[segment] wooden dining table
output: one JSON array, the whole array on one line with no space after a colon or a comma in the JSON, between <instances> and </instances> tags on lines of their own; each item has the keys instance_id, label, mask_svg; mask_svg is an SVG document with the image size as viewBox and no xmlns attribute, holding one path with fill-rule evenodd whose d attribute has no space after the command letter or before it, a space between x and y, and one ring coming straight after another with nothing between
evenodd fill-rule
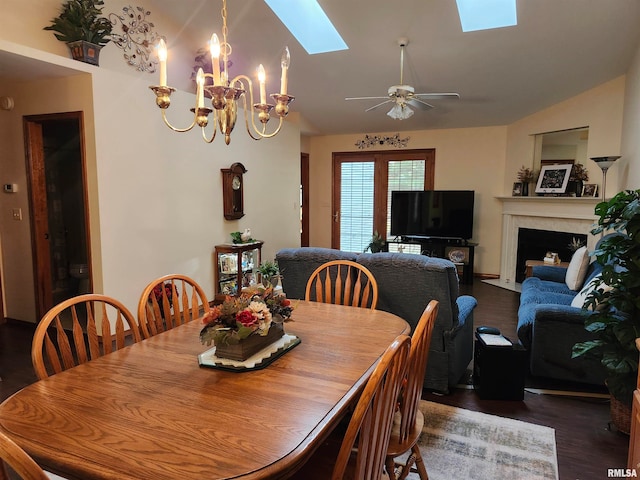
<instances>
[{"instance_id":1,"label":"wooden dining table","mask_svg":"<svg viewBox=\"0 0 640 480\"><path fill-rule=\"evenodd\" d=\"M410 326L402 319L388 312L328 304L300 301L285 328L287 333L298 337L302 342L264 368L247 371L229 371L199 366L198 355L209 348L200 343L199 334L202 324L194 321L32 384L5 400L0 406L0 428L37 460L46 469L70 479L248 479L287 478L303 464L319 444L327 437L357 398L381 355L399 334L409 334Z\"/></svg>"}]
</instances>

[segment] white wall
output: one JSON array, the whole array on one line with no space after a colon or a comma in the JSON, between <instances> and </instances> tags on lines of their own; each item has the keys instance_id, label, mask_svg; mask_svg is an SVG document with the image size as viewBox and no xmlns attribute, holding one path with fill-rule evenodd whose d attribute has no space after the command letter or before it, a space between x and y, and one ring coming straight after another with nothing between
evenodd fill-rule
<instances>
[{"instance_id":1,"label":"white wall","mask_svg":"<svg viewBox=\"0 0 640 480\"><path fill-rule=\"evenodd\" d=\"M519 120L508 126L508 139L505 163L505 173L503 189L505 195L509 195L518 170L523 165L533 168L534 138L535 134L589 126L589 136L586 154L588 158L600 156L620 155L623 111L624 105L625 77L619 77L572 98ZM588 159L585 164L590 176L590 183L602 184L602 172L594 162ZM611 196L619 185L618 174L614 166L607 174L607 197Z\"/></svg>"},{"instance_id":2,"label":"white wall","mask_svg":"<svg viewBox=\"0 0 640 480\"><path fill-rule=\"evenodd\" d=\"M85 76L36 83L10 84L0 81L0 94L16 97L16 111L0 115L2 183L19 183L22 196L0 196L0 230L6 317L35 322L29 222L28 214L22 223L9 221L10 209L14 203L28 212L22 126L22 115L84 110L91 228L94 290L117 298L135 313L139 295L150 280L168 273L181 273L191 276L202 285L208 296L213 297L213 246L230 241L229 232L251 228L253 237L264 240L263 259L272 259L279 248L299 245L299 179L300 133L296 116L292 115L276 138L254 141L245 132L244 116L240 114L228 147L221 136L211 144L203 142L199 129L186 133L174 133L164 125L153 95L148 86L157 83L157 75L137 71L126 64L120 51L112 43L102 50L100 68L86 66L68 59L67 47L41 28L56 14L61 2L57 0L36 0L30 2L8 1L0 3L0 50L18 50L22 54L65 66L78 63ZM192 54L183 33L155 12L152 19L159 30L174 40L170 49L169 82L190 90ZM237 221L226 221L222 214L221 168L228 168L233 162L242 162L248 171L244 176L245 217ZM173 95L168 117L179 126L189 124L194 95L179 90ZM120 2L111 1L105 11L121 9Z\"/></svg>"},{"instance_id":3,"label":"white wall","mask_svg":"<svg viewBox=\"0 0 640 480\"><path fill-rule=\"evenodd\" d=\"M627 74L625 97L624 119L623 124L621 157L609 171L613 174L614 170L618 174L620 179L618 189L636 189L640 188L640 135L637 133L640 132L640 45ZM610 178L608 173L607 181Z\"/></svg>"}]
</instances>

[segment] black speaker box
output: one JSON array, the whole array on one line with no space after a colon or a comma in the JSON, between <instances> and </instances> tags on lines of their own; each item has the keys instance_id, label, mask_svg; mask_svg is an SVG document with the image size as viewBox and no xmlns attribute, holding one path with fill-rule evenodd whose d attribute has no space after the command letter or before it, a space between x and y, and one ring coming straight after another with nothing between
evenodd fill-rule
<instances>
[{"instance_id":1,"label":"black speaker box","mask_svg":"<svg viewBox=\"0 0 640 480\"><path fill-rule=\"evenodd\" d=\"M514 344L507 346L498 346L488 345L476 332L473 375L473 381L474 389L482 399L505 400L523 400L526 372L527 352L520 344Z\"/></svg>"}]
</instances>

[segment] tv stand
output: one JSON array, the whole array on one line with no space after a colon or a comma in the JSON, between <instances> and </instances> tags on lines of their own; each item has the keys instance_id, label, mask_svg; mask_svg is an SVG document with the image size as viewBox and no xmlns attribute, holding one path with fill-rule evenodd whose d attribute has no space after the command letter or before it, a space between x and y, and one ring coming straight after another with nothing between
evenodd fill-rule
<instances>
[{"instance_id":1,"label":"tv stand","mask_svg":"<svg viewBox=\"0 0 640 480\"><path fill-rule=\"evenodd\" d=\"M401 236L402 242L427 243L441 243L451 245L457 245L466 246L471 244L468 241L468 240L458 237L441 237L413 235L409 235L407 236Z\"/></svg>"},{"instance_id":2,"label":"tv stand","mask_svg":"<svg viewBox=\"0 0 640 480\"><path fill-rule=\"evenodd\" d=\"M456 267L461 284L473 284L474 253L475 247L479 244L457 237L437 237L409 235L407 236L400 236L398 241L390 241L390 245L397 245L388 251L401 251L403 245L420 245L420 253L431 257L448 259L452 261Z\"/></svg>"}]
</instances>

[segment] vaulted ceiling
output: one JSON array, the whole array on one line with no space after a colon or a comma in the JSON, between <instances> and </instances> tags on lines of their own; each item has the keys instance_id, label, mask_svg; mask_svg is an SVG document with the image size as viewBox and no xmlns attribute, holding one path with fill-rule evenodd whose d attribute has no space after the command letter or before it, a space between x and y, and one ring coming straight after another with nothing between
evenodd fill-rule
<instances>
[{"instance_id":1,"label":"vaulted ceiling","mask_svg":"<svg viewBox=\"0 0 640 480\"><path fill-rule=\"evenodd\" d=\"M318 0L349 46L348 50L309 56L262 0L228 0L229 43L233 46L231 73L252 75L259 63L264 63L268 76L267 93L278 91L282 48L287 45L291 52L289 92L297 97L290 108L300 113L311 126L310 133L325 134L402 131L406 130L505 125L626 73L640 42L640 0L517 0L518 26L467 33L461 31L455 0ZM205 45L213 32L221 33L221 0L149 0L144 6L152 12L163 11L171 16L181 32L181 38L166 40L191 43L194 52ZM394 120L386 115L390 104L365 113L369 107L381 102L373 100L345 101L345 97L364 96L385 96L389 87L400 82L400 49L397 43L399 37L409 38L405 58L404 83L414 86L416 92L458 92L460 99L433 100L434 109L419 110L408 120ZM15 69L16 57L4 54L0 56L0 66L5 73Z\"/></svg>"},{"instance_id":2,"label":"vaulted ceiling","mask_svg":"<svg viewBox=\"0 0 640 480\"><path fill-rule=\"evenodd\" d=\"M518 26L467 33L461 31L455 0L320 0L321 5L348 45L348 50L309 56L262 0L228 0L229 43L233 46L233 61L238 73L252 74L258 63L264 63L271 78L267 91L275 91L278 86L280 53L286 44L291 52L289 90L296 98L291 107L323 134L396 131L422 129L504 125L587 90L625 73L640 41L640 1L633 0L517 0ZM409 120L398 121L386 116L389 105L364 113L379 101L344 101L347 96L386 96L388 87L400 82L400 51L396 39L405 36L410 42L406 49L404 80L419 92L458 92L461 99L432 100L436 108L417 112ZM204 45L212 33L221 31L220 0L152 0L155 7L170 13L178 24Z\"/></svg>"}]
</instances>

